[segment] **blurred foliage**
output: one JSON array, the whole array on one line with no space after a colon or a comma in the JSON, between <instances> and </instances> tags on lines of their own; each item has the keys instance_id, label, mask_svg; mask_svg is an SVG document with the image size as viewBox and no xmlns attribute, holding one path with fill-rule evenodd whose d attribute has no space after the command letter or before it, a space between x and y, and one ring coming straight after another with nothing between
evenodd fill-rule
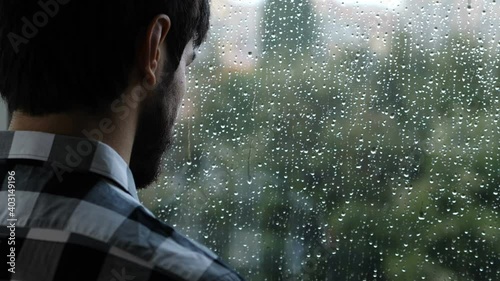
<instances>
[{"instance_id":1,"label":"blurred foliage","mask_svg":"<svg viewBox=\"0 0 500 281\"><path fill-rule=\"evenodd\" d=\"M426 48L407 33L394 34L388 54L377 54L367 47L351 48L337 55L325 55L317 41L309 1L299 0L300 5L291 5L285 1L268 1L266 10L279 11L265 16L264 55L253 72L232 71L222 67L215 53L195 69L191 79L193 87L184 107L185 115L177 129L177 144L166 160L167 173L163 184L140 195L159 217L213 249L250 280L500 280L500 128L500 75L498 55L467 35L447 35L439 48Z\"/></svg>"}]
</instances>

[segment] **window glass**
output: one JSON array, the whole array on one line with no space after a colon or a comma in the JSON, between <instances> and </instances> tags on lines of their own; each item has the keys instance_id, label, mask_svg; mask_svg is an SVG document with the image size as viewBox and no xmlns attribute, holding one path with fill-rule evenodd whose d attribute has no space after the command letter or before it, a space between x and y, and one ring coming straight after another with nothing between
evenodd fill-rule
<instances>
[{"instance_id":1,"label":"window glass","mask_svg":"<svg viewBox=\"0 0 500 281\"><path fill-rule=\"evenodd\" d=\"M176 129L177 142L165 158L165 175L157 186L141 193L141 198L158 216L190 237L207 245L250 280L500 280L500 80L500 4L495 0L387 0L212 0L213 21L209 40L199 51L199 58L189 71L189 88Z\"/></svg>"}]
</instances>

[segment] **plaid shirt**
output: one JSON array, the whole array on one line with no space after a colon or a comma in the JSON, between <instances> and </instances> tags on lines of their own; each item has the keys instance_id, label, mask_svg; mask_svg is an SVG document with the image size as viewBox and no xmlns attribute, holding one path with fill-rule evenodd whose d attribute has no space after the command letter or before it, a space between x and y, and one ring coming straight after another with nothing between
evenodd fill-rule
<instances>
[{"instance_id":1,"label":"plaid shirt","mask_svg":"<svg viewBox=\"0 0 500 281\"><path fill-rule=\"evenodd\" d=\"M223 281L243 280L240 276L230 269L209 250L179 234L171 227L159 221L139 201L131 171L121 157L111 148L103 143L78 138L35 132L16 131L12 132L0 132L0 177L2 181L0 188L0 280L39 281L94 281L190 280Z\"/></svg>"}]
</instances>

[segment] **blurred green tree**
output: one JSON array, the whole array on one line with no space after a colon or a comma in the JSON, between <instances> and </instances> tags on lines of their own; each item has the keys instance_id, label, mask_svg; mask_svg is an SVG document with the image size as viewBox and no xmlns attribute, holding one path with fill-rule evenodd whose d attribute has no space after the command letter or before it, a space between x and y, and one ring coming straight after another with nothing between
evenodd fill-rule
<instances>
[{"instance_id":1,"label":"blurred green tree","mask_svg":"<svg viewBox=\"0 0 500 281\"><path fill-rule=\"evenodd\" d=\"M377 54L367 47L346 48L342 54L327 58L317 55L314 46L318 41L315 21L310 2L303 0L289 2L268 0L265 7L264 56L253 73L227 72L216 60L196 70L194 75L197 111L178 127L178 144L167 159L167 166L175 168L165 177L168 188L156 190L158 198L175 198L157 207L156 213L167 221L186 226L201 225L189 233L227 257L235 257L230 262L252 280L498 280L500 269L500 144L499 115L500 77L498 57L465 36L451 35L437 48L412 47L420 44L408 33L394 34L388 54Z\"/></svg>"}]
</instances>

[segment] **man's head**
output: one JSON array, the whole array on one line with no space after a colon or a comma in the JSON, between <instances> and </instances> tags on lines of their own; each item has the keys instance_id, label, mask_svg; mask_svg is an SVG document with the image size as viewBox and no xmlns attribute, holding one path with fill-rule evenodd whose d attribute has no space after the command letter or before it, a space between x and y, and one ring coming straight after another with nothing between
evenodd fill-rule
<instances>
[{"instance_id":1,"label":"man's head","mask_svg":"<svg viewBox=\"0 0 500 281\"><path fill-rule=\"evenodd\" d=\"M128 111L121 95L129 90L140 91L143 98L141 104L130 164L138 186L142 188L153 181L158 174L161 156L171 142L172 129L180 102L185 89L185 68L193 59L194 51L205 39L209 26L209 0L1 0L0 5L0 91L10 110L36 116L82 111L91 115L124 114Z\"/></svg>"}]
</instances>

